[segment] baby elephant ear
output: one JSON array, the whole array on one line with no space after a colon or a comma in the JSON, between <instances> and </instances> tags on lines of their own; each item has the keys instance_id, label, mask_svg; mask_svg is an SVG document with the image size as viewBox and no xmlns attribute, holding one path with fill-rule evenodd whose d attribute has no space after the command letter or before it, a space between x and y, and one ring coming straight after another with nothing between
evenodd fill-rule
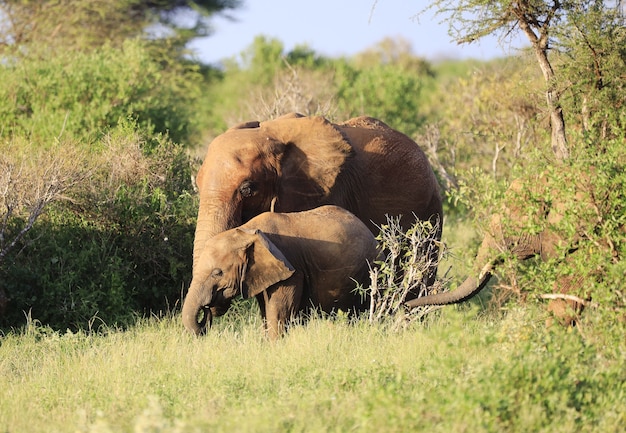
<instances>
[{"instance_id":1,"label":"baby elephant ear","mask_svg":"<svg viewBox=\"0 0 626 433\"><path fill-rule=\"evenodd\" d=\"M267 238L265 234L257 230L255 233L254 240L247 250L247 268L245 272L244 281L247 288L247 294L244 290L243 297L247 298L255 296L274 284L287 279L294 274L295 269L278 248Z\"/></svg>"}]
</instances>

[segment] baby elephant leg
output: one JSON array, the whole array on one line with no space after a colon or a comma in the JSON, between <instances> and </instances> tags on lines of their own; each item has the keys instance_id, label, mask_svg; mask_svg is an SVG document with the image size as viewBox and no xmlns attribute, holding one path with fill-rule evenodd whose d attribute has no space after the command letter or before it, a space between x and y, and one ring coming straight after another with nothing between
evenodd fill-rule
<instances>
[{"instance_id":1,"label":"baby elephant leg","mask_svg":"<svg viewBox=\"0 0 626 433\"><path fill-rule=\"evenodd\" d=\"M300 309L300 305L302 298L303 284L303 276L297 272L288 279L270 288L264 293L265 309L265 316L264 318L266 333L270 340L275 340L284 334L287 325L297 314Z\"/></svg>"}]
</instances>

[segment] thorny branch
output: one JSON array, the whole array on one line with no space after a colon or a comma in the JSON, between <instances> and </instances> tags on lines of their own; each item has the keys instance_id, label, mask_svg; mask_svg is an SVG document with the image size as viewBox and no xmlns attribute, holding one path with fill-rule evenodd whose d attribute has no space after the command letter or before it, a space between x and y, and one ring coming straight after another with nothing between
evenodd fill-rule
<instances>
[{"instance_id":1,"label":"thorny branch","mask_svg":"<svg viewBox=\"0 0 626 433\"><path fill-rule=\"evenodd\" d=\"M255 102L255 106L250 106L249 110L255 118L272 119L290 112L297 112L307 115L317 115L330 116L334 110L334 102L333 97L327 90L326 86L320 86L319 78L305 76L304 72L293 67L285 60L287 70L275 79L273 93L269 95L261 94L251 99Z\"/></svg>"},{"instance_id":2,"label":"thorny branch","mask_svg":"<svg viewBox=\"0 0 626 433\"><path fill-rule=\"evenodd\" d=\"M382 322L392 318L394 328L404 327L414 320L419 319L439 308L430 306L414 309L408 312L404 305L407 296L417 294L421 297L433 291L440 291L445 279L438 279L432 287L426 287L426 278L435 261L439 262L445 252L442 243L436 239L437 226L428 222L418 222L410 229L404 232L397 218L387 217L388 223L380 228L380 233L377 239L384 253L384 258L369 269L371 282L369 290L371 297L369 316L369 322ZM439 247L439 253L434 260L433 248Z\"/></svg>"},{"instance_id":3,"label":"thorny branch","mask_svg":"<svg viewBox=\"0 0 626 433\"><path fill-rule=\"evenodd\" d=\"M27 156L15 157L6 152L0 158L0 264L32 228L47 206L52 202L61 198L66 190L84 178L86 174L81 168L74 165L76 161L66 154L60 155L44 155L28 163Z\"/></svg>"}]
</instances>

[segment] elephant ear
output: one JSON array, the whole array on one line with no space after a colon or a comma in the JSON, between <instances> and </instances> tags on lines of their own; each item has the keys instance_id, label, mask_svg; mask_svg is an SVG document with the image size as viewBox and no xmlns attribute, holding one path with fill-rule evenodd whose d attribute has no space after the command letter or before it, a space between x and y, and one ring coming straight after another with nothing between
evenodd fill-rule
<instances>
[{"instance_id":1,"label":"elephant ear","mask_svg":"<svg viewBox=\"0 0 626 433\"><path fill-rule=\"evenodd\" d=\"M281 206L281 211L296 211L318 206L329 194L334 185L346 162L354 154L354 149L338 128L323 117L303 117L296 113L273 120L261 123L262 134L285 144L285 151L281 159L280 172L281 180L278 193L281 198L281 205L295 203L300 205L293 208L285 208Z\"/></svg>"},{"instance_id":2,"label":"elephant ear","mask_svg":"<svg viewBox=\"0 0 626 433\"><path fill-rule=\"evenodd\" d=\"M231 127L227 130L249 129L260 128L260 122L255 120L256 121L249 121L238 124ZM289 113L281 116L275 119L288 119L306 117L299 113Z\"/></svg>"},{"instance_id":3,"label":"elephant ear","mask_svg":"<svg viewBox=\"0 0 626 433\"><path fill-rule=\"evenodd\" d=\"M253 297L261 293L269 287L292 276L296 272L294 268L279 249L259 230L253 230L253 240L247 247L246 252L247 264L243 278L244 286L241 295L245 298Z\"/></svg>"},{"instance_id":4,"label":"elephant ear","mask_svg":"<svg viewBox=\"0 0 626 433\"><path fill-rule=\"evenodd\" d=\"M257 128L261 125L259 121L248 121L233 126L229 128L228 128L227 132L232 130L247 129L252 129Z\"/></svg>"},{"instance_id":5,"label":"elephant ear","mask_svg":"<svg viewBox=\"0 0 626 433\"><path fill-rule=\"evenodd\" d=\"M341 124L340 126L344 126L358 128L374 129L382 131L394 131L389 126L380 120L367 116L361 116L354 118L350 119Z\"/></svg>"}]
</instances>

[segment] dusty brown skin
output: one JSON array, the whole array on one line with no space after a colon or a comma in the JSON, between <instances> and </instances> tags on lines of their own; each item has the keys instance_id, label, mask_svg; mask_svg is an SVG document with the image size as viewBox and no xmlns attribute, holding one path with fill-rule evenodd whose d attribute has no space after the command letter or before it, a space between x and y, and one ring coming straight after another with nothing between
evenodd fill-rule
<instances>
[{"instance_id":1,"label":"dusty brown skin","mask_svg":"<svg viewBox=\"0 0 626 433\"><path fill-rule=\"evenodd\" d=\"M485 235L479 248L475 262L476 269L474 271L477 276L470 276L455 290L426 296L406 302L407 307L411 308L428 305L446 305L460 302L470 299L486 286L497 266L503 262L504 253L511 254L520 261L539 255L542 259L562 258L575 251L584 231L587 227L581 227L573 238L565 239L553 229L562 218L565 211L565 205L557 201L551 204L541 203L537 207L535 215L528 215L529 193L524 188L521 180L514 180L509 188L506 202L511 203L499 213L492 216L489 230ZM547 180L540 174L536 180L533 195L540 195L548 188ZM523 227L528 224L530 217L537 224L545 228L533 235L524 232ZM573 282L565 279L554 290L560 293L569 293ZM582 202L591 202L583 188L579 188L575 198ZM555 306L563 301L554 301Z\"/></svg>"},{"instance_id":2,"label":"dusty brown skin","mask_svg":"<svg viewBox=\"0 0 626 433\"><path fill-rule=\"evenodd\" d=\"M360 220L344 209L334 206L324 206L313 210L291 213L263 213L241 226L219 234L209 240L197 262L193 280L183 306L182 316L185 327L195 334L202 334L214 315L224 314L234 297L240 294L245 298L256 296L269 338L274 339L284 332L285 326L291 319L314 307L328 313L339 310L357 312L367 308L369 301L354 291L357 282L365 285L369 284L369 265L377 256L377 245L372 233ZM205 311L205 320L197 320L201 311Z\"/></svg>"},{"instance_id":3,"label":"dusty brown skin","mask_svg":"<svg viewBox=\"0 0 626 433\"><path fill-rule=\"evenodd\" d=\"M403 134L390 128L381 121L367 117L359 117L340 124L334 124L321 117L304 117L296 113L265 122L250 122L231 128L210 142L204 162L197 176L200 202L194 245L194 271L207 242L212 236L245 223L258 214L268 211L274 200L276 212L292 212L312 209L325 204L335 204L352 212L376 234L379 230L376 225L386 224L386 214L393 216L402 215L402 224L405 229L411 226L416 217L421 220L438 219L441 238L442 204L437 181L425 155L416 143ZM428 277L428 284L432 283L436 274L435 266Z\"/></svg>"}]
</instances>

